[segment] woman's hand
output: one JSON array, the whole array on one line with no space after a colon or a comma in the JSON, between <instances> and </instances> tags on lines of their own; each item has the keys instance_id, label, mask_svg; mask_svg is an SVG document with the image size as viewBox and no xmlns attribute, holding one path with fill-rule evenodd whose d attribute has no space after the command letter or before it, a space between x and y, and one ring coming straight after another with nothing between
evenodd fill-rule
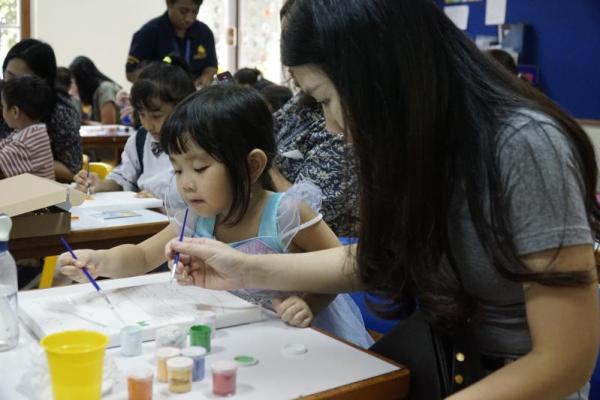
<instances>
[{"instance_id":1,"label":"woman's hand","mask_svg":"<svg viewBox=\"0 0 600 400\"><path fill-rule=\"evenodd\" d=\"M57 265L61 272L73 280L79 282L86 282L89 281L81 269L86 266L90 274L95 278L102 275L98 267L100 263L101 259L97 251L91 250L77 250L73 252L77 255L77 260L74 259L70 253L66 252L60 255L57 261Z\"/></svg>"},{"instance_id":2,"label":"woman's hand","mask_svg":"<svg viewBox=\"0 0 600 400\"><path fill-rule=\"evenodd\" d=\"M238 251L223 243L214 240L203 238L185 238L183 242L173 239L166 245L165 252L167 259L172 260L178 251L180 254L179 263L176 267L176 277L179 284L186 285L192 285L210 289L223 290L229 290L247 287L249 273L246 261L250 256Z\"/></svg>"}]
</instances>

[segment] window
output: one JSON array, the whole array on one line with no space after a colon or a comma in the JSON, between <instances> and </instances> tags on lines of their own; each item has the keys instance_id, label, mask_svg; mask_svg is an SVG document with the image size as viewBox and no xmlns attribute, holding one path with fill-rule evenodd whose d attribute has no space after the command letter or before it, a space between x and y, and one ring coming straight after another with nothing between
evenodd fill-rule
<instances>
[{"instance_id":1,"label":"window","mask_svg":"<svg viewBox=\"0 0 600 400\"><path fill-rule=\"evenodd\" d=\"M12 46L22 39L30 36L30 0L0 0L0 60L4 60L7 53Z\"/></svg>"}]
</instances>

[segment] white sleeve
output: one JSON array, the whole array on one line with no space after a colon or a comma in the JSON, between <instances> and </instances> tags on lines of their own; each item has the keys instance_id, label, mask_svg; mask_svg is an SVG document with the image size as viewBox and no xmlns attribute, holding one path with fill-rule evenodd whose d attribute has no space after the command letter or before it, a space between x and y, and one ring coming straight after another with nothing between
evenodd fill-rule
<instances>
[{"instance_id":1,"label":"white sleeve","mask_svg":"<svg viewBox=\"0 0 600 400\"><path fill-rule=\"evenodd\" d=\"M287 249L294 237L298 232L315 224L322 220L322 216L319 212L321 207L322 197L322 191L314 184L307 181L302 181L295 184L287 190L281 199L277 213L278 236L285 249ZM300 209L301 203L304 203L318 214L310 220L303 223L301 222Z\"/></svg>"},{"instance_id":2,"label":"white sleeve","mask_svg":"<svg viewBox=\"0 0 600 400\"><path fill-rule=\"evenodd\" d=\"M121 156L121 162L118 166L114 168L106 178L115 181L122 187L124 191L139 191L137 184L141 171L141 165L137 155L136 142L136 137L138 133L136 133L130 136L126 143Z\"/></svg>"}]
</instances>

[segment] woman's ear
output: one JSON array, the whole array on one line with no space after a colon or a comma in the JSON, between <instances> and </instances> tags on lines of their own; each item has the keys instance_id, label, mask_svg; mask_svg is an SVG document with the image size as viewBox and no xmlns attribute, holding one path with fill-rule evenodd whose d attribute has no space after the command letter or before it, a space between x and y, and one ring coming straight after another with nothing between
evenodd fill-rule
<instances>
[{"instance_id":1,"label":"woman's ear","mask_svg":"<svg viewBox=\"0 0 600 400\"><path fill-rule=\"evenodd\" d=\"M248 169L252 184L256 183L262 174L266 167L268 160L268 158L264 151L259 149L255 149L251 151L247 157Z\"/></svg>"}]
</instances>

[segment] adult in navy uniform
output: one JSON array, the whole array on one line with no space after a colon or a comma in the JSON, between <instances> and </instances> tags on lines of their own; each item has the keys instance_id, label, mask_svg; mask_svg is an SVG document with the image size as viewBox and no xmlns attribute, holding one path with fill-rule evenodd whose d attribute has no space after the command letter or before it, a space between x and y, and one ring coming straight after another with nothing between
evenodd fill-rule
<instances>
[{"instance_id":1,"label":"adult in navy uniform","mask_svg":"<svg viewBox=\"0 0 600 400\"><path fill-rule=\"evenodd\" d=\"M126 67L128 81L134 82L143 66L152 61L159 61L168 55L176 55L186 60L190 68L196 87L209 85L217 71L217 60L214 37L213 33L207 25L197 20L198 11L204 0L166 0L167 10L162 16L152 19L133 35Z\"/></svg>"}]
</instances>

